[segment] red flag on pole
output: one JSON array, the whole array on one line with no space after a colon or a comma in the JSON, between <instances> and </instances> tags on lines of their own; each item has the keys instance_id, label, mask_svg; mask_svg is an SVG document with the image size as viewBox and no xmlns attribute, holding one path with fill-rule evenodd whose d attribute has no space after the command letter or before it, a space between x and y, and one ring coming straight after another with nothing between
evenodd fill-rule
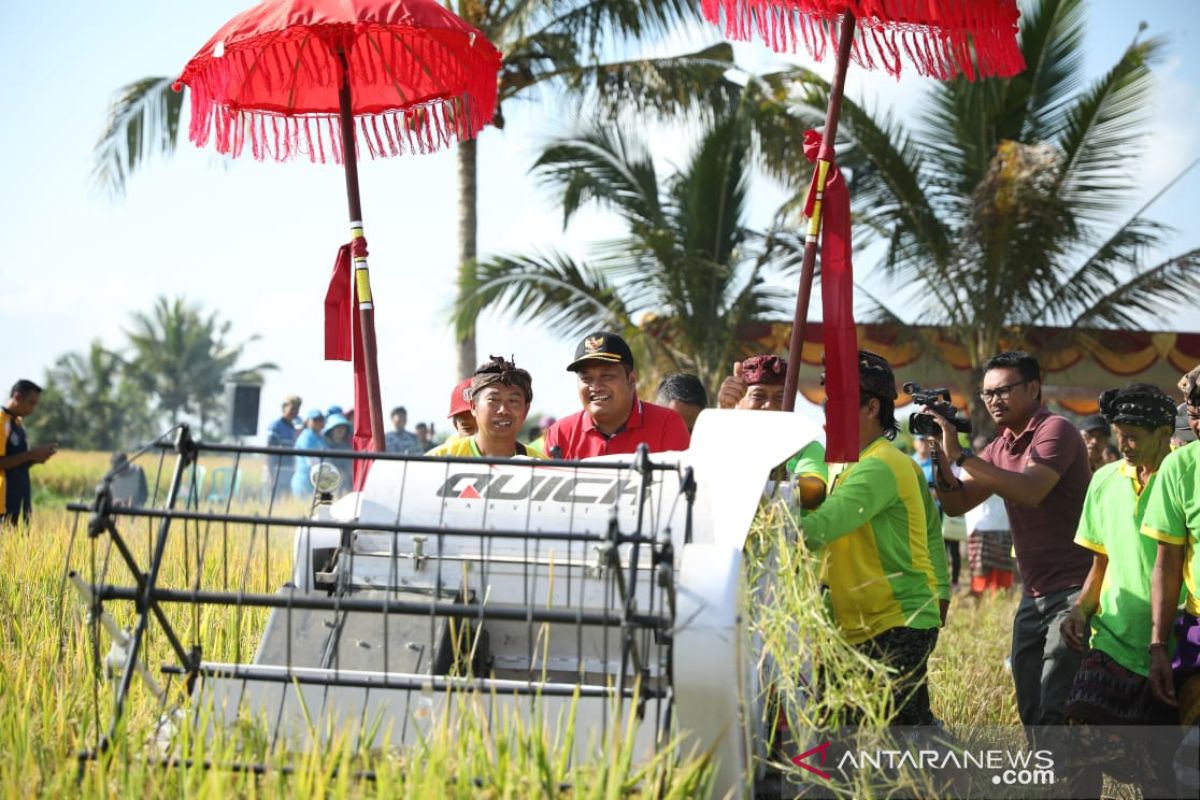
<instances>
[{"instance_id":1,"label":"red flag on pole","mask_svg":"<svg viewBox=\"0 0 1200 800\"><path fill-rule=\"evenodd\" d=\"M822 291L826 405L826 460L831 463L857 462L859 451L859 385L857 335L853 310L852 248L849 193L845 180L830 156L823 189L820 185L821 170L816 171L808 193L805 215L811 217L816 203L820 203L823 219L820 262ZM805 154L810 161L817 162L822 139L819 133L811 129L805 133Z\"/></svg>"},{"instance_id":2,"label":"red flag on pole","mask_svg":"<svg viewBox=\"0 0 1200 800\"><path fill-rule=\"evenodd\" d=\"M350 244L343 245L339 250L325 299L325 360L352 360L354 376L354 428L352 436L352 446L355 451L372 451L371 416L368 412L368 388L360 319L357 309L358 297L351 264L352 255L366 257L366 240L360 236ZM360 491L371 463L365 460L354 460L353 490Z\"/></svg>"}]
</instances>

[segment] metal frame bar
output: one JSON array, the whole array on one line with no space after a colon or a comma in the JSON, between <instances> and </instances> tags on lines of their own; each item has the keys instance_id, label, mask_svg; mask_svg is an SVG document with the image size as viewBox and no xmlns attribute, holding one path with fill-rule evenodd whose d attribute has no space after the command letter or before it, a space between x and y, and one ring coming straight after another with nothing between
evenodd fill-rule
<instances>
[{"instance_id":1,"label":"metal frame bar","mask_svg":"<svg viewBox=\"0 0 1200 800\"><path fill-rule=\"evenodd\" d=\"M628 472L636 468L636 463L631 461L603 461L539 459L526 462L514 462L512 458L452 456L435 456L363 451L336 451L335 455L331 455L331 451L246 445L195 442L196 454L205 453L315 456L319 459L327 461L335 457L340 460L358 460L438 463L483 466L515 466L567 468L620 472ZM678 472L677 465L651 462L647 466L651 472ZM156 446L162 449L171 449L170 443L160 441Z\"/></svg>"},{"instance_id":2,"label":"metal frame bar","mask_svg":"<svg viewBox=\"0 0 1200 800\"><path fill-rule=\"evenodd\" d=\"M138 600L144 597L157 602L253 607L284 608L341 612L384 612L420 616L431 615L462 619L572 623L597 626L620 627L628 622L645 629L668 629L672 624L669 619L647 615L628 615L617 612L587 612L566 609L486 606L479 604L434 602L424 603L386 599L376 600L335 595L242 593L165 589L152 589L148 594L133 588L106 584L92 587L94 594L101 600Z\"/></svg>"},{"instance_id":3,"label":"metal frame bar","mask_svg":"<svg viewBox=\"0 0 1200 800\"><path fill-rule=\"evenodd\" d=\"M548 531L535 532L493 529L451 529L440 527L301 518L267 517L251 515L119 507L108 510L109 516L121 516L173 520L255 525L267 528L284 528L290 536L293 528L301 527L358 531L393 534L420 534L448 537L480 537L504 539L520 539L537 538L545 540L600 543L614 541L609 535ZM653 538L635 534L616 534L616 544L654 544ZM71 502L67 507L68 511L92 511L93 506Z\"/></svg>"},{"instance_id":4,"label":"metal frame bar","mask_svg":"<svg viewBox=\"0 0 1200 800\"><path fill-rule=\"evenodd\" d=\"M615 696L620 692L619 688L594 684L558 682L548 683L527 680L445 676L416 673L387 673L313 668L259 665L246 666L219 662L201 662L197 671L202 676L226 679L277 683L391 690L431 690L438 691L477 690L522 695L568 697L578 695L587 698L607 698ZM177 665L164 665L160 670L165 674L176 675L187 674L189 670ZM667 691L644 686L640 691L641 696L656 697ZM635 697L633 689L625 689L623 697Z\"/></svg>"},{"instance_id":5,"label":"metal frame bar","mask_svg":"<svg viewBox=\"0 0 1200 800\"><path fill-rule=\"evenodd\" d=\"M176 458L163 508L114 507L106 480L102 483L92 504L69 503L68 510L92 513L88 531L92 539L107 534L133 578L134 587L78 581L90 596L91 610L102 612L103 600L133 601L136 611L134 626L126 641L127 664L121 675L107 732L97 738L95 747L78 753L80 765L108 751L116 737L153 616L180 663L161 666L163 675L187 675L190 683L199 677L386 690L473 690L529 696L635 699L640 717L645 700L652 697L670 704L670 678L647 681L643 656L666 660L669 675L669 646L673 617L673 602L658 610L656 602L638 614L635 588L639 571L659 572L659 539L641 534L649 485L655 473L679 472L678 466L652 463L647 452L639 451L631 462L544 461L529 464L530 468L586 469L639 474L636 533L622 534L613 520L603 533L466 529L316 519L235 514L211 512L176 508L188 468L197 463L200 454L310 455L326 460L328 451L202 443L193 440L187 425L179 425L142 450L173 450ZM341 530L343 546L347 546L354 531L391 534L394 550L396 534L425 534L437 537L469 537L484 540L540 540L603 545L607 552L602 561L613 595L605 610L519 606L500 606L432 600L428 603L398 600L386 592L383 598L369 599L342 594L256 593L163 588L157 584L174 520L247 525L270 533L272 528L284 528L289 535L297 528ZM499 621L621 628L621 666L613 684L526 680L282 666L228 664L201 661L199 648L186 649L163 605L167 603L329 611L341 616L355 612L442 617L476 622ZM143 572L117 524L116 517L158 520L157 532L147 544L148 569ZM442 458L353 451L338 454L339 458L402 461L430 460L467 466L514 466L510 459ZM272 770L292 771L286 766L238 763L224 765L179 758L151 759L165 766L218 768L262 774ZM639 636L648 637L652 630L657 648L639 654ZM641 546L646 544L655 556L650 565L637 564ZM617 546L632 545L630 563L622 565ZM687 525L690 533L693 492L687 493ZM636 670L637 685L630 686L629 666ZM375 778L372 770L360 770L355 777Z\"/></svg>"},{"instance_id":6,"label":"metal frame bar","mask_svg":"<svg viewBox=\"0 0 1200 800\"><path fill-rule=\"evenodd\" d=\"M165 550L170 527L170 519L163 519L157 534L151 557L151 564L144 581L138 588L131 590L129 598L135 601L138 612L137 622L128 642L126 667L122 672L114 702L113 719L108 732L101 738L98 748L101 752L107 750L116 734L136 669L129 666L136 663L148 628L155 601L155 589ZM169 510L174 507L185 468L194 458L194 446L187 425L181 425L178 431L175 444L177 457L166 501ZM102 598L93 585L92 589L97 597Z\"/></svg>"}]
</instances>

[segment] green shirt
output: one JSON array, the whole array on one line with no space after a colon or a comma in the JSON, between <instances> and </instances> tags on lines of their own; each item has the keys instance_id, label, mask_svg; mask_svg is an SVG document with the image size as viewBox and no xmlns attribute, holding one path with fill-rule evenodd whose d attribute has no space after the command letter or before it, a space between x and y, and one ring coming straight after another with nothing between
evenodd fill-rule
<instances>
[{"instance_id":1,"label":"green shirt","mask_svg":"<svg viewBox=\"0 0 1200 800\"><path fill-rule=\"evenodd\" d=\"M1169 454L1164 460L1158 473L1155 492L1151 498L1142 521L1141 532L1152 539L1172 544L1185 546L1183 577L1187 595L1185 603L1189 613L1200 617L1200 546L1200 442L1193 442Z\"/></svg>"},{"instance_id":2,"label":"green shirt","mask_svg":"<svg viewBox=\"0 0 1200 800\"><path fill-rule=\"evenodd\" d=\"M787 462L787 469L789 473L798 477L814 477L819 479L828 486L829 474L828 466L825 461L826 451L821 441L813 440Z\"/></svg>"},{"instance_id":3,"label":"green shirt","mask_svg":"<svg viewBox=\"0 0 1200 800\"><path fill-rule=\"evenodd\" d=\"M1144 676L1148 675L1149 667L1148 647L1151 634L1151 576L1156 557L1157 543L1139 533L1148 503L1155 490L1159 473L1152 473L1145 487L1141 486L1136 468L1123 460L1108 464L1096 471L1089 485L1075 539L1076 543L1108 558L1097 611L1092 617L1090 647L1104 652L1125 668Z\"/></svg>"},{"instance_id":4,"label":"green shirt","mask_svg":"<svg viewBox=\"0 0 1200 800\"><path fill-rule=\"evenodd\" d=\"M435 457L469 457L482 458L483 456L476 443L474 436L450 438L442 444L426 452L425 455ZM528 445L523 445L518 441L518 455L521 447L525 448L524 455L530 458L545 459L546 457L542 452Z\"/></svg>"},{"instance_id":5,"label":"green shirt","mask_svg":"<svg viewBox=\"0 0 1200 800\"><path fill-rule=\"evenodd\" d=\"M897 626L928 629L940 626L939 599L949 599L949 582L940 518L918 465L881 436L864 448L856 464L832 465L829 495L820 507L800 520L808 546L822 550L824 580L828 584L833 615L848 642L858 644Z\"/></svg>"}]
</instances>

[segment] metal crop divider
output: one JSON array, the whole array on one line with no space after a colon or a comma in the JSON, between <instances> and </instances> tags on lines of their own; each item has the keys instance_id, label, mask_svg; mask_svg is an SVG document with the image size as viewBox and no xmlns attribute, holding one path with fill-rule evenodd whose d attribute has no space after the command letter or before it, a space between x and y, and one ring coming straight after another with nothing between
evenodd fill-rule
<instances>
[{"instance_id":1,"label":"metal crop divider","mask_svg":"<svg viewBox=\"0 0 1200 800\"><path fill-rule=\"evenodd\" d=\"M81 752L78 757L81 763L96 759L111 747L126 704L137 662L152 615L157 619L173 651L193 674L200 659L200 652L186 652L154 593L165 551L171 520L165 516L161 521L150 555L149 570L144 574L140 571L135 557L120 533L113 518L120 511L113 506L110 484L103 482L98 490L95 501L90 508L76 504L68 505L69 510L92 512L88 527L88 536L94 540L106 532L137 584L126 599L134 600L138 620L125 648L125 659L114 701L113 718L108 731L100 737L95 747ZM174 446L176 459L166 500L167 509L172 509L175 504L184 471L196 458L196 446L186 425L177 428ZM101 620L103 595L94 583L88 586L91 601L89 611L95 620Z\"/></svg>"},{"instance_id":2,"label":"metal crop divider","mask_svg":"<svg viewBox=\"0 0 1200 800\"><path fill-rule=\"evenodd\" d=\"M539 465L613 472L620 487L626 470L638 474L636 530L625 535L618 528L615 504L607 531L597 534L557 530L531 532L527 516L526 530L448 529L443 526L402 524L401 517L406 470L395 519L389 524L302 517L273 517L278 478L273 486L266 516L230 513L231 497L226 499L223 512L200 511L198 487L192 486L187 509L175 509L183 478L190 466L193 481L200 452L234 454L234 476L244 455L329 457L328 453L282 448L196 443L186 425L180 425L173 443L156 442L161 451L174 450L176 458L164 508L114 507L108 484L102 483L92 504L68 504L68 510L91 513L87 531L93 541L105 533L131 573L135 587L96 582L95 568L90 585L71 574L97 620L106 600L134 602L137 622L127 641L125 663L115 695L111 724L94 747L79 753L80 764L97 758L111 747L126 707L135 671L149 677L148 664L137 664L139 655L148 655L146 640L152 616L157 622L178 662L161 666L162 674L184 677L190 695L199 676L282 683L384 689L491 690L520 695L611 697L636 699L635 711L641 720L649 696L670 706L669 659L670 630L674 623L673 552L669 537L670 513L664 518L668 539L643 534L653 475L677 468L652 463L643 449L632 463L531 462L531 475ZM289 654L286 665L243 664L239 637L235 665L204 662L197 625L195 647L186 649L162 606L167 603L287 609L289 631L292 610L381 613L386 631L389 617L396 614L440 616L480 624L493 620L621 628L621 660L617 686L588 684L581 646L577 648L580 672L574 682L544 682L469 676L391 673L386 658L383 672L342 670L335 660L333 670L295 667ZM528 587L524 588L524 608L490 607L486 601L487 558L480 563L480 602L407 601L392 598L389 586L381 599L350 597L340 585L333 596L298 594L295 586L285 593L228 591L228 525L243 524L264 529L265 550L269 551L272 528L339 529L348 558L353 558L353 535L356 531L389 533L392 561L397 559L396 537L402 533L437 537L439 557L445 536L477 536L480 542L520 538L528 550L530 537L566 543L569 566L574 546L596 545L608 575L605 580L620 605L607 601L602 610L587 610L570 602L569 568L567 608L551 608L548 588L546 607L536 608ZM222 522L224 592L201 589L210 531L196 532L196 578L187 589L162 588L158 581L173 521L185 524ZM149 556L149 570L143 574L115 519L121 517L160 522ZM662 646L661 687L648 685L648 666L636 640L640 632ZM639 612L636 597L641 545L652 550L650 607ZM340 452L338 458L411 461L424 457L408 455ZM510 459L445 459L448 468L456 462L478 466L514 465ZM164 765L212 765L170 755L160 760ZM628 578L623 574L618 547L631 545ZM260 764L230 764L223 767L258 773L268 768ZM640 686L626 687L626 671L632 661ZM690 530L693 491L681 491L688 506L685 523ZM654 601L660 591L666 595L665 607L657 614ZM656 714L656 725L670 724L670 711ZM583 566L578 597L581 604L588 571ZM688 471L681 478L681 490L690 483ZM156 691L165 707L167 695ZM372 777L371 771L358 771L357 775ZM622 501L619 488L613 504Z\"/></svg>"}]
</instances>

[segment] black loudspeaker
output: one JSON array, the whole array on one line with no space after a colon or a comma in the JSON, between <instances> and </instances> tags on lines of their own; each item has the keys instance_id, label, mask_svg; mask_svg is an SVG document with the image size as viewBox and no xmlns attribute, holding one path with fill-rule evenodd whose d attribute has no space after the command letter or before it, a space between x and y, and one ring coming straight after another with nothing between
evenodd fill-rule
<instances>
[{"instance_id":1,"label":"black loudspeaker","mask_svg":"<svg viewBox=\"0 0 1200 800\"><path fill-rule=\"evenodd\" d=\"M226 387L226 433L232 436L257 436L258 424L261 386L257 384L229 383Z\"/></svg>"}]
</instances>

